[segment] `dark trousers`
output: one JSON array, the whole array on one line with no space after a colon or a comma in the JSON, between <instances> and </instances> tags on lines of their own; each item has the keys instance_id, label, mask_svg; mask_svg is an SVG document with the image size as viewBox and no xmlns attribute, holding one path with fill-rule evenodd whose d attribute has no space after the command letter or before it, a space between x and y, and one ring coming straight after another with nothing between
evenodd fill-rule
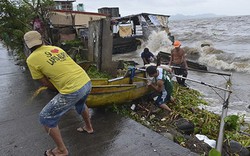
<instances>
[{"instance_id":1,"label":"dark trousers","mask_svg":"<svg viewBox=\"0 0 250 156\"><path fill-rule=\"evenodd\" d=\"M175 74L186 78L188 74L187 69L185 67L184 63L180 64L173 64L173 65L181 68L174 68L174 72ZM176 79L178 83L178 84L183 85L185 85L185 79L183 78L176 77Z\"/></svg>"}]
</instances>

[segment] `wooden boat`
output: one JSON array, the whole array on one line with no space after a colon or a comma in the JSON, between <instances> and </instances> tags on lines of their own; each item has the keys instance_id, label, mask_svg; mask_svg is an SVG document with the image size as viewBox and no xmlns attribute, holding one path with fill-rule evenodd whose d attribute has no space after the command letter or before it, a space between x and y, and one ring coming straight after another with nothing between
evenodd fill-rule
<instances>
[{"instance_id":1,"label":"wooden boat","mask_svg":"<svg viewBox=\"0 0 250 156\"><path fill-rule=\"evenodd\" d=\"M87 99L87 103L88 107L98 107L115 104L121 104L126 103L139 98L148 94L152 92L152 90L151 89L147 87L147 81L145 77L145 72L140 72L138 71L132 79L132 83L131 80L130 76L116 78L108 80L109 79L92 79L92 90L90 94Z\"/></svg>"},{"instance_id":2,"label":"wooden boat","mask_svg":"<svg viewBox=\"0 0 250 156\"><path fill-rule=\"evenodd\" d=\"M187 61L188 67L194 69L207 71L207 67L204 65L202 65L197 62L187 59ZM159 58L160 56L161 62L165 62L163 63L168 64L169 60L170 60L171 54L169 53L163 52L159 52L158 55Z\"/></svg>"}]
</instances>

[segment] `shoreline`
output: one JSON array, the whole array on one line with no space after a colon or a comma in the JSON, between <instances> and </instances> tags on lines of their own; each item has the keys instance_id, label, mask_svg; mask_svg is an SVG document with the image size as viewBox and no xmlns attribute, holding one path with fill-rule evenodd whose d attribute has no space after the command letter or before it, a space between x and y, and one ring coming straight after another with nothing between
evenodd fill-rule
<instances>
[{"instance_id":1,"label":"shoreline","mask_svg":"<svg viewBox=\"0 0 250 156\"><path fill-rule=\"evenodd\" d=\"M131 110L130 105L124 106L115 106L115 112L122 115L127 116L132 119L151 129L160 134L179 144L184 147L189 149L193 152L200 154L204 153L208 154L212 147L197 138L194 134L199 134L209 138L212 141L216 142L219 129L220 122L220 116L211 112L199 109L197 105L188 104L183 101L185 98L179 95L179 104L175 105L170 103L170 108L173 109L173 112L169 114L162 110L158 110L158 113L151 110L153 105L151 101L151 104L145 99L141 101L133 102L135 106L133 110ZM188 99L190 95L195 99L199 101L197 95L192 94L188 93L190 90L188 91L184 91L183 96L186 94ZM223 145L223 152L226 152L231 146L232 141L228 140L230 141L230 145L226 144ZM231 132L227 130L225 134L233 137L232 133L239 133L234 131ZM237 138L242 140L244 143L244 137L235 136L234 140ZM250 132L250 124L245 123L249 128L249 134ZM181 87L178 89L178 86L177 90L186 89ZM191 128L194 123L193 129ZM198 94L198 91L194 91ZM248 150L245 147L244 150ZM194 148L194 143L196 145ZM184 125L186 126L179 126ZM226 138L223 139L226 140ZM237 142L234 143L237 144Z\"/></svg>"},{"instance_id":2,"label":"shoreline","mask_svg":"<svg viewBox=\"0 0 250 156\"><path fill-rule=\"evenodd\" d=\"M249 76L250 78L250 73L249 73L232 72L232 88L233 92L230 98L229 109L229 114L239 114L246 115L246 121L250 123L250 109L246 106L250 106L250 101L248 97L250 96L248 92L250 85ZM223 102L220 97L221 95L223 98L224 94L220 92L220 96L219 97L212 89L206 86L196 83L188 81L185 82L192 88L200 92L205 95L207 99L211 104L211 108L210 106L207 110L211 111L219 115L221 114L222 106ZM188 71L189 74L188 74L187 78L189 78L193 79L218 86L224 88L225 86L225 78L222 76L211 74L203 73L192 71ZM141 50L138 50L130 53L111 55L113 56L113 60L119 60L124 59L125 61L130 60L134 61L141 65L143 64L139 54ZM220 70L213 68L209 67L208 69L214 71L221 72ZM231 73L228 71L223 71L222 72ZM237 79L241 79L240 81ZM235 111L232 109L236 109ZM174 80L175 82L175 77Z\"/></svg>"}]
</instances>

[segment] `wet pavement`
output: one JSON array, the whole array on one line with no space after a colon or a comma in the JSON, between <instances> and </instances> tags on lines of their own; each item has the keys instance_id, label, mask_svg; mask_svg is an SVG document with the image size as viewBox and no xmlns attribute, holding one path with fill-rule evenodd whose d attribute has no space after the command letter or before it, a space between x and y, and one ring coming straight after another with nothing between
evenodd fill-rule
<instances>
[{"instance_id":1,"label":"wet pavement","mask_svg":"<svg viewBox=\"0 0 250 156\"><path fill-rule=\"evenodd\" d=\"M38 121L38 115L40 111L44 106L56 93L45 90L40 93L37 97L32 100L31 98L35 91L35 90L39 88L39 83L32 80L28 71L22 71L20 67L16 66L12 56L9 56L7 51L0 45L0 60L1 64L0 69L0 149L0 156L38 156L42 155L46 149L53 148L54 144L52 140L45 132L43 128ZM69 111L61 120L59 125L63 138L71 156L135 156L161 156L188 156L198 155L182 147L159 134L128 118L122 117L114 113L106 112L105 109L92 109L91 112L92 116L91 118L95 132L94 134L78 133L75 129L82 125L82 119L76 114L74 110Z\"/></svg>"}]
</instances>

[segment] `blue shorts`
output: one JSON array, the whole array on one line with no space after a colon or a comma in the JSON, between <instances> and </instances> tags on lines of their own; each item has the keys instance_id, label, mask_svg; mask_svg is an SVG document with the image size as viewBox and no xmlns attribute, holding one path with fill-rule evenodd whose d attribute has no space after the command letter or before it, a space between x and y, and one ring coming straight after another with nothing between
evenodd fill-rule
<instances>
[{"instance_id":1,"label":"blue shorts","mask_svg":"<svg viewBox=\"0 0 250 156\"><path fill-rule=\"evenodd\" d=\"M85 109L85 104L87 97L89 94L91 90L92 86L91 81L90 81L78 90L70 94L62 94L58 93L42 110L39 115L40 121L41 124L50 128L53 128L57 126L60 119L66 112L75 106L75 108L78 114L81 114Z\"/></svg>"},{"instance_id":2,"label":"blue shorts","mask_svg":"<svg viewBox=\"0 0 250 156\"><path fill-rule=\"evenodd\" d=\"M164 93L166 94L161 93L157 98L155 102L158 107L163 104L167 104L171 99L171 95L166 92Z\"/></svg>"}]
</instances>

